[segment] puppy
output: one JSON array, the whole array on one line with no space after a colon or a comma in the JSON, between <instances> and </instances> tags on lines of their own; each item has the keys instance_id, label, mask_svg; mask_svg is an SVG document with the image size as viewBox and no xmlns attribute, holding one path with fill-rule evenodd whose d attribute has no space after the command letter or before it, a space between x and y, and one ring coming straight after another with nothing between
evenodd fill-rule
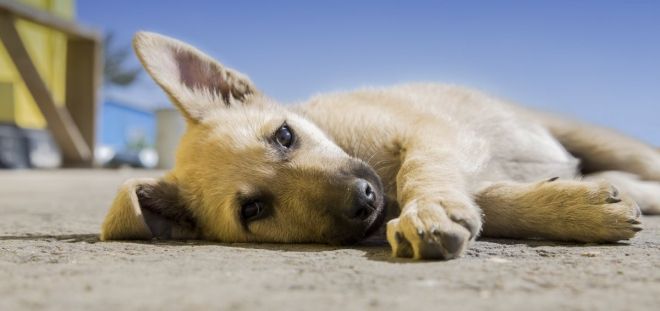
<instances>
[{"instance_id":1,"label":"puppy","mask_svg":"<svg viewBox=\"0 0 660 311\"><path fill-rule=\"evenodd\" d=\"M615 132L532 111L463 87L434 84L414 84L317 96L298 106L281 106L260 92L246 76L226 67L187 44L157 34L142 32L135 35L134 48L145 68L187 120L187 129L178 148L175 167L161 179L135 179L127 181L121 188L103 224L101 239L203 239L224 242L258 242L351 244L368 237L386 223L386 235L394 256L421 259L452 259L460 256L477 236L544 239L584 242L613 242L632 238L641 228L639 202L646 213L660 213L660 154L649 146Z\"/></svg>"}]
</instances>

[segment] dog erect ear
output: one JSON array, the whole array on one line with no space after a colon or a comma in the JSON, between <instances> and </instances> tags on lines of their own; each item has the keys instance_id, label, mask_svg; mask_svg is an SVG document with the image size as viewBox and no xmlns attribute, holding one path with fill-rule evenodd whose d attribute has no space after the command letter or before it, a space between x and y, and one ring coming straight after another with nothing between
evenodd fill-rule
<instances>
[{"instance_id":1,"label":"dog erect ear","mask_svg":"<svg viewBox=\"0 0 660 311\"><path fill-rule=\"evenodd\" d=\"M153 33L145 32L139 32L134 36L133 45L138 57L150 75L166 92L189 121L200 121L207 112L215 106L222 105L230 105L235 102L242 102L250 95L259 93L248 78L240 73L225 67L205 54L193 47L177 40Z\"/></svg>"},{"instance_id":2,"label":"dog erect ear","mask_svg":"<svg viewBox=\"0 0 660 311\"><path fill-rule=\"evenodd\" d=\"M101 233L101 240L158 239L197 239L198 235L192 213L188 210L179 195L177 185L160 180L147 178L145 179L131 179L124 183L120 189L103 223Z\"/></svg>"}]
</instances>

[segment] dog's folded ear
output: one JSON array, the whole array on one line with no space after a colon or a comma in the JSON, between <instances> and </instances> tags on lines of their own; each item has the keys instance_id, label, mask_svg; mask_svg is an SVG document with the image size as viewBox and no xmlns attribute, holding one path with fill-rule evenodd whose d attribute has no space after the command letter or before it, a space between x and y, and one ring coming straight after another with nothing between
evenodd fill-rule
<instances>
[{"instance_id":1,"label":"dog's folded ear","mask_svg":"<svg viewBox=\"0 0 660 311\"><path fill-rule=\"evenodd\" d=\"M192 213L186 206L180 196L178 188L175 184L160 180L149 178L129 180L122 185L103 223L100 240L127 240L134 239L143 240L158 239L169 240L196 239L199 235L195 225L195 220Z\"/></svg>"},{"instance_id":2,"label":"dog's folded ear","mask_svg":"<svg viewBox=\"0 0 660 311\"><path fill-rule=\"evenodd\" d=\"M134 36L133 45L137 55L149 74L166 92L188 120L194 122L201 121L210 110L219 106L236 104L245 102L248 97L259 93L250 80L244 75L226 67L200 51L189 45L174 39L153 33L145 32L139 32Z\"/></svg>"}]
</instances>

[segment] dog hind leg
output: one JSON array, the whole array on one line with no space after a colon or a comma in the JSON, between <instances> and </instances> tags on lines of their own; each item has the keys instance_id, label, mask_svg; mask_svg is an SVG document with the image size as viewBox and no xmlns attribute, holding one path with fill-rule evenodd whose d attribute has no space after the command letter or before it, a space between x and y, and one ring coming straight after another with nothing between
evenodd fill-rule
<instances>
[{"instance_id":1,"label":"dog hind leg","mask_svg":"<svg viewBox=\"0 0 660 311\"><path fill-rule=\"evenodd\" d=\"M639 208L632 199L604 181L598 182L550 179L542 182L530 183L498 182L486 187L476 194L475 200L484 213L484 224L481 236L513 238L540 238L552 240L586 242L613 242L632 238L641 229Z\"/></svg>"},{"instance_id":2,"label":"dog hind leg","mask_svg":"<svg viewBox=\"0 0 660 311\"><path fill-rule=\"evenodd\" d=\"M641 179L660 182L660 153L658 149L643 142L613 130L556 116L550 114L518 108L525 115L538 122L542 123L551 133L571 154L580 159L583 174L614 170L632 173L638 175Z\"/></svg>"}]
</instances>

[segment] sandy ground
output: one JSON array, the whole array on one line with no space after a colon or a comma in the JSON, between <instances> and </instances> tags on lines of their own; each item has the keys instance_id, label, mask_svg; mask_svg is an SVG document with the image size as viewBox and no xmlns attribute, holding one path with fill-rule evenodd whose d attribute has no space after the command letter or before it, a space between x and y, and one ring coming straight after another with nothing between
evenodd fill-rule
<instances>
[{"instance_id":1,"label":"sandy ground","mask_svg":"<svg viewBox=\"0 0 660 311\"><path fill-rule=\"evenodd\" d=\"M368 309L437 310L487 309L492 310L658 310L660 303L660 217L644 217L645 230L631 242L614 245L576 245L534 241L502 240L482 240L477 242L463 258L447 262L419 262L391 259L387 245L366 245L348 248L336 248L319 245L259 245L237 244L227 245L199 242L98 242L97 236L102 219L118 185L128 177L156 175L160 173L128 170L110 171L74 171L37 172L21 171L0 171L0 310L43 309L224 309L231 310L266 309L270 310L325 309L362 310Z\"/></svg>"}]
</instances>

